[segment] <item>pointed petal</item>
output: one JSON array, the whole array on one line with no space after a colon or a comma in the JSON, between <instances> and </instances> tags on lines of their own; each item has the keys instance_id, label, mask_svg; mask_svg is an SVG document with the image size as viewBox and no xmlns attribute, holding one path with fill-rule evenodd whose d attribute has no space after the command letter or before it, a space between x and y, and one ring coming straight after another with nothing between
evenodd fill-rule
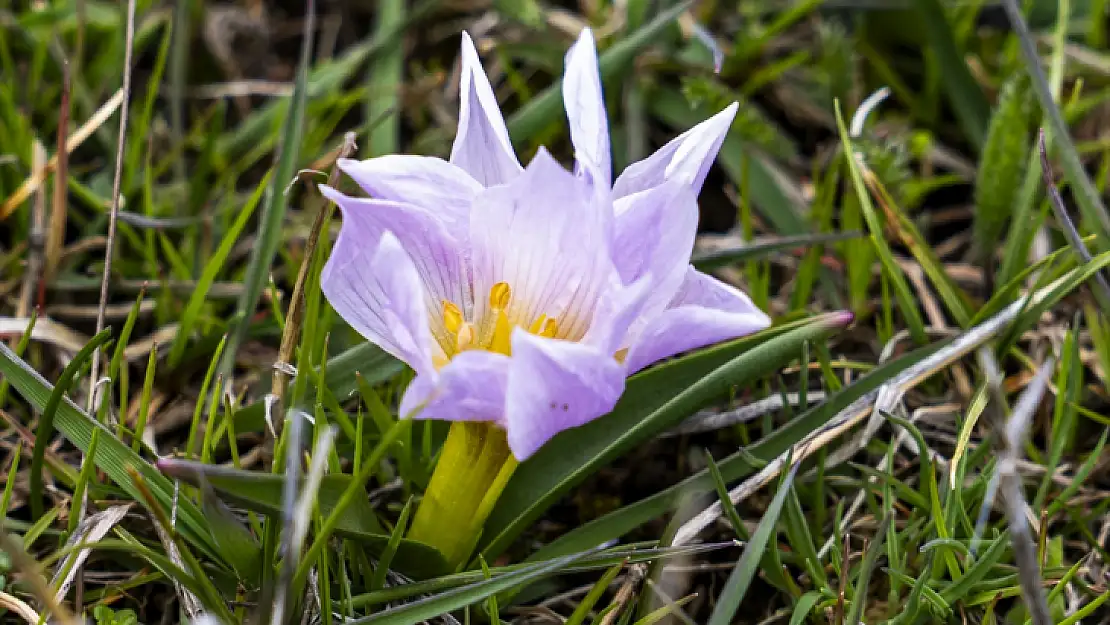
<instances>
[{"instance_id":1,"label":"pointed petal","mask_svg":"<svg viewBox=\"0 0 1110 625\"><path fill-rule=\"evenodd\" d=\"M627 284L648 273L653 274L655 281L653 291L645 305L644 314L653 316L665 309L683 282L696 235L698 216L696 196L687 185L674 181L664 181L659 185L615 201L612 254L613 261L623 281Z\"/></svg>"},{"instance_id":2,"label":"pointed petal","mask_svg":"<svg viewBox=\"0 0 1110 625\"><path fill-rule=\"evenodd\" d=\"M349 197L325 185L320 185L321 193L336 203L343 213L344 221L340 233L340 241L346 241L352 255L387 232L392 233L405 251L418 276L421 287L421 299L427 312L424 318L425 325L430 325L434 337L442 344L449 340L443 320L444 301L452 302L465 312L471 311L471 297L462 247L457 238L449 233L445 224L428 210L414 205L391 201ZM388 266L380 271L389 273Z\"/></svg>"},{"instance_id":3,"label":"pointed petal","mask_svg":"<svg viewBox=\"0 0 1110 625\"><path fill-rule=\"evenodd\" d=\"M344 224L335 247L322 272L321 287L330 304L347 323L369 341L406 363L419 373L434 372L431 357L431 338L422 282L414 264L394 234L365 228L356 222Z\"/></svg>"},{"instance_id":4,"label":"pointed petal","mask_svg":"<svg viewBox=\"0 0 1110 625\"><path fill-rule=\"evenodd\" d=\"M337 163L340 169L354 180L364 190L374 198L407 203L423 208L440 218L454 231L466 223L473 198L483 188L469 174L460 168L439 158L410 155L389 155L360 161L351 159L340 159Z\"/></svg>"},{"instance_id":5,"label":"pointed petal","mask_svg":"<svg viewBox=\"0 0 1110 625\"><path fill-rule=\"evenodd\" d=\"M699 271L689 266L684 283L668 309L650 321L638 335L626 361L627 370L631 373L657 361L683 352L753 333L769 326L771 319L756 307L746 295L737 289Z\"/></svg>"},{"instance_id":6,"label":"pointed petal","mask_svg":"<svg viewBox=\"0 0 1110 625\"><path fill-rule=\"evenodd\" d=\"M635 322L642 316L645 306L654 292L655 282L653 277L649 272L628 285L621 284L620 279L615 276L610 282L610 286L604 290L596 306L590 326L580 343L592 346L607 354L614 354L625 346L628 335Z\"/></svg>"},{"instance_id":7,"label":"pointed petal","mask_svg":"<svg viewBox=\"0 0 1110 625\"><path fill-rule=\"evenodd\" d=\"M575 149L577 161L591 164L605 184L609 185L612 179L609 131L595 45L591 30L586 27L566 55L565 70L562 92L569 123L571 139Z\"/></svg>"},{"instance_id":8,"label":"pointed petal","mask_svg":"<svg viewBox=\"0 0 1110 625\"><path fill-rule=\"evenodd\" d=\"M709 169L717 155L739 106L734 102L724 110L674 139L647 158L631 165L618 177L614 185L614 196L621 197L656 186L664 180L676 180L690 186L695 194L699 193Z\"/></svg>"},{"instance_id":9,"label":"pointed petal","mask_svg":"<svg viewBox=\"0 0 1110 625\"><path fill-rule=\"evenodd\" d=\"M400 406L400 415L404 418L434 419L454 421L500 421L505 411L505 397L510 359L505 355L483 351L466 351L455 356L438 374L417 376L407 388Z\"/></svg>"},{"instance_id":10,"label":"pointed petal","mask_svg":"<svg viewBox=\"0 0 1110 625\"><path fill-rule=\"evenodd\" d=\"M613 271L609 257L608 224L612 218L610 206L598 206L599 199L608 195L596 193L588 180L572 175L542 148L522 175L507 185L487 189L476 198L471 214L470 238L472 249L476 319L483 319L488 306L486 294L499 282L508 283L512 295L506 311L512 324L528 328L541 314L557 320L559 328L557 337L577 340L585 333L597 302Z\"/></svg>"},{"instance_id":11,"label":"pointed petal","mask_svg":"<svg viewBox=\"0 0 1110 625\"><path fill-rule=\"evenodd\" d=\"M485 187L505 183L517 176L522 169L512 149L507 129L488 78L485 74L471 38L464 32L462 36L460 110L457 134L451 151L450 162L466 171L478 182Z\"/></svg>"},{"instance_id":12,"label":"pointed petal","mask_svg":"<svg viewBox=\"0 0 1110 625\"><path fill-rule=\"evenodd\" d=\"M524 460L551 438L563 430L579 426L611 411L624 388L624 370L612 357L586 345L535 336L518 329L512 336L513 354L509 370L506 397L505 427L510 448L517 459Z\"/></svg>"}]
</instances>

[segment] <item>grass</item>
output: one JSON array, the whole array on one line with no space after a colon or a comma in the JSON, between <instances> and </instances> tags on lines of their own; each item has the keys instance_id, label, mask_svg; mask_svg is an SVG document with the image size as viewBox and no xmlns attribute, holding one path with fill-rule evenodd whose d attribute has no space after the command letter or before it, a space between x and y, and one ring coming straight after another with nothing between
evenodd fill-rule
<instances>
[{"instance_id":1,"label":"grass","mask_svg":"<svg viewBox=\"0 0 1110 625\"><path fill-rule=\"evenodd\" d=\"M1106 620L1107 445L1110 342L1101 277L1110 261L1105 203L1110 157L1101 122L1110 100L1105 0L822 2L812 0L451 3L435 0L341 3L251 2L231 5L135 0L133 24L126 3L61 0L0 8L0 505L0 614L6 622L73 621L83 613L100 625L197 621L202 611L224 623L371 623L563 621L567 623L1074 623ZM453 571L435 549L406 537L446 435L445 423L399 420L396 406L412 373L343 324L320 291L320 274L339 222L314 185L331 177L340 155L447 154L455 129L458 31L466 27L476 38L522 161L543 144L567 164L572 159L559 86L564 51L585 24L597 33L617 172L734 100L741 108L703 191L695 265L743 288L776 320L765 332L681 356L634 375L613 413L559 436L517 468L486 522L472 561ZM884 86L891 95L862 114L863 102ZM133 67L125 63L130 25Z\"/></svg>"}]
</instances>

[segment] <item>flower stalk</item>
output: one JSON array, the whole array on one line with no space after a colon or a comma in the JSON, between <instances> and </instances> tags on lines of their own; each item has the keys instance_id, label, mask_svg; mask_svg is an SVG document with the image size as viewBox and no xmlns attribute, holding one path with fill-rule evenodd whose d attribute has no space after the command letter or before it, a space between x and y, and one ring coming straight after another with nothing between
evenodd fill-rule
<instances>
[{"instance_id":1,"label":"flower stalk","mask_svg":"<svg viewBox=\"0 0 1110 625\"><path fill-rule=\"evenodd\" d=\"M460 570L467 564L480 536L483 525L518 463L510 451L504 430L489 422L456 421L451 427L429 485L411 527L408 537L437 548L444 556L451 570Z\"/></svg>"}]
</instances>

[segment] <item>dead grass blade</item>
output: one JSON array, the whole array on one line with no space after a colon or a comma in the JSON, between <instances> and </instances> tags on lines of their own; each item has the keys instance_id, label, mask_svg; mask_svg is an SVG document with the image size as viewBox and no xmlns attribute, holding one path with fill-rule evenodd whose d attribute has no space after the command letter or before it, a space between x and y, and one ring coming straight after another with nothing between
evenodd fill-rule
<instances>
[{"instance_id":1,"label":"dead grass blade","mask_svg":"<svg viewBox=\"0 0 1110 625\"><path fill-rule=\"evenodd\" d=\"M65 143L65 154L70 155L106 122L122 104L125 97L123 88L117 92L95 112L93 116L80 127ZM47 176L58 167L59 158L56 153L47 163L45 168L34 172L23 182L19 188L0 205L0 222L8 217L33 193L41 186Z\"/></svg>"},{"instance_id":2,"label":"dead grass blade","mask_svg":"<svg viewBox=\"0 0 1110 625\"><path fill-rule=\"evenodd\" d=\"M79 544L90 545L99 541L130 511L132 504L125 504L112 507L91 516L83 520L67 542L66 547L72 547ZM91 553L91 548L85 548L76 553L69 553L58 567L51 585L57 588L56 599L59 603L63 602L78 571Z\"/></svg>"}]
</instances>

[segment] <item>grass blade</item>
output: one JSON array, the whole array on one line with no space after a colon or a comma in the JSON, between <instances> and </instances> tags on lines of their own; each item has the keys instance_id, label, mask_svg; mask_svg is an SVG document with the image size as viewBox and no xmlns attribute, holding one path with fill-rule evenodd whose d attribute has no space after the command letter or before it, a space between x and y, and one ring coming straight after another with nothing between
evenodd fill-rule
<instances>
[{"instance_id":1,"label":"grass blade","mask_svg":"<svg viewBox=\"0 0 1110 625\"><path fill-rule=\"evenodd\" d=\"M1060 110L1055 101L1041 66L1040 58L1016 0L1003 0L1003 6L1018 40L1034 90L1051 126L1053 143L1061 157L1068 182L1075 191L1075 195L1082 213L1102 242L1110 241L1110 217L1097 189L1087 174L1073 142Z\"/></svg>"},{"instance_id":2,"label":"grass blade","mask_svg":"<svg viewBox=\"0 0 1110 625\"><path fill-rule=\"evenodd\" d=\"M229 341L220 365L220 371L226 379L230 379L238 349L247 334L250 318L255 310L282 238L282 226L287 206L285 186L295 175L304 129L308 73L314 43L315 29L315 0L307 0L303 38L293 93L283 132L274 175L266 191L265 206L259 222L257 243L252 247L250 259L244 282L244 290L237 304L237 319L229 334Z\"/></svg>"},{"instance_id":3,"label":"grass blade","mask_svg":"<svg viewBox=\"0 0 1110 625\"><path fill-rule=\"evenodd\" d=\"M171 347L168 360L170 366L175 367L179 364L184 353L190 335L203 306L208 300L208 293L220 272L225 269L227 259L262 198L273 173L271 169L264 178L238 215L211 258L205 265L197 284L180 318L179 330Z\"/></svg>"},{"instance_id":4,"label":"grass blade","mask_svg":"<svg viewBox=\"0 0 1110 625\"><path fill-rule=\"evenodd\" d=\"M368 89L364 119L377 121L370 130L366 143L366 156L373 157L399 152L400 117L399 113L404 64L404 45L395 45L386 50L369 65L367 84ZM378 4L375 38L384 38L404 25L406 0L381 0Z\"/></svg>"},{"instance_id":5,"label":"grass blade","mask_svg":"<svg viewBox=\"0 0 1110 625\"><path fill-rule=\"evenodd\" d=\"M414 625L463 607L474 604L506 590L523 586L552 572L568 567L593 552L585 552L534 564L519 570L466 586L396 608L384 611L365 618L352 621L350 625Z\"/></svg>"},{"instance_id":6,"label":"grass blade","mask_svg":"<svg viewBox=\"0 0 1110 625\"><path fill-rule=\"evenodd\" d=\"M745 546L743 554L728 579L707 625L730 625L756 573L764 552L776 531L778 518L787 496L791 491L791 485L799 465L795 464L780 483L778 491L765 512L750 540Z\"/></svg>"},{"instance_id":7,"label":"grass blade","mask_svg":"<svg viewBox=\"0 0 1110 625\"><path fill-rule=\"evenodd\" d=\"M73 444L85 453L89 451L93 429L102 428L99 438L97 458L98 466L133 499L140 501L142 494L129 473L129 468L137 471L163 507L170 508L173 503L173 488L170 482L153 467L80 409L69 398L62 397L54 416L54 426ZM53 386L26 363L20 359L4 344L0 342L0 372L24 398L37 409L44 410L53 392ZM198 509L186 498L177 501L178 517L178 529L187 540L215 562L228 564L208 532L207 525Z\"/></svg>"},{"instance_id":8,"label":"grass blade","mask_svg":"<svg viewBox=\"0 0 1110 625\"><path fill-rule=\"evenodd\" d=\"M948 22L940 0L917 0L917 8L928 38L929 48L937 57L940 64L940 72L946 92L959 123L968 139L977 151L981 151L986 140L990 113L990 108L981 88L972 75L955 40L953 28Z\"/></svg>"},{"instance_id":9,"label":"grass blade","mask_svg":"<svg viewBox=\"0 0 1110 625\"><path fill-rule=\"evenodd\" d=\"M30 485L30 498L32 518L41 518L43 511L43 488L42 467L46 449L53 434L55 417L70 385L83 367L95 353L111 337L111 329L104 329L90 340L64 369L57 384L51 391L43 410L36 433L31 464ZM90 387L90 395L96 391Z\"/></svg>"}]
</instances>

